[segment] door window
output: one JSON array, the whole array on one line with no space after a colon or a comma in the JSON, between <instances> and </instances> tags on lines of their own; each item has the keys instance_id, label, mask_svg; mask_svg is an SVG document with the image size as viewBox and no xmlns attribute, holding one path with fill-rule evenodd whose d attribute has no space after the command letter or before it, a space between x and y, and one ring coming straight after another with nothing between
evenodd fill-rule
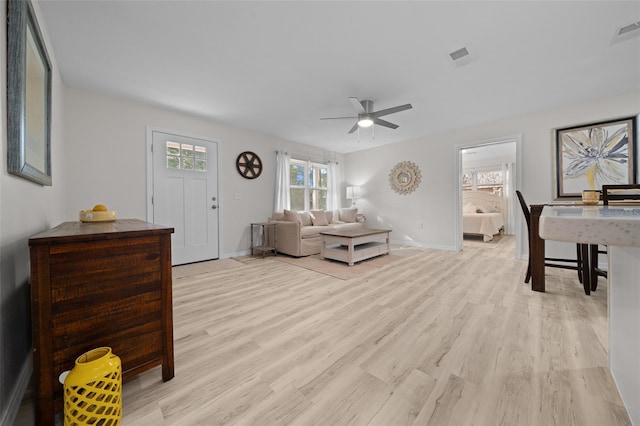
<instances>
[{"instance_id":1,"label":"door window","mask_svg":"<svg viewBox=\"0 0 640 426\"><path fill-rule=\"evenodd\" d=\"M170 141L166 141L166 167L170 169L177 169L201 172L207 172L207 147L189 144L183 144Z\"/></svg>"}]
</instances>

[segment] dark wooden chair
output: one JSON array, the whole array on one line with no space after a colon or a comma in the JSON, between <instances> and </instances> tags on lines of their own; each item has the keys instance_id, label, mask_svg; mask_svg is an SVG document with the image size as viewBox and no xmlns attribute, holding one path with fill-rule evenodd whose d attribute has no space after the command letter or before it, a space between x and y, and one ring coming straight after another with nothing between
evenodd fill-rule
<instances>
[{"instance_id":1,"label":"dark wooden chair","mask_svg":"<svg viewBox=\"0 0 640 426\"><path fill-rule=\"evenodd\" d=\"M617 185L602 185L602 199L604 205L609 205L610 201L616 202L633 201L640 201L640 184L621 184ZM597 288L598 277L602 277L607 278L608 274L606 270L599 268L599 259L600 255L607 255L606 245L604 250L598 245L589 245L590 257L590 268L591 290L595 291Z\"/></svg>"},{"instance_id":2,"label":"dark wooden chair","mask_svg":"<svg viewBox=\"0 0 640 426\"><path fill-rule=\"evenodd\" d=\"M583 250L586 255L586 247L580 244L576 244L576 259L551 258L545 257L545 267L551 267L564 269L577 270L579 282L583 284L586 294L590 294L589 279L583 279ZM531 241L529 237L530 232L531 212L523 196L519 190L517 190L516 194L519 200L527 225L527 236L529 243L529 262L524 283L529 283L531 276Z\"/></svg>"}]
</instances>

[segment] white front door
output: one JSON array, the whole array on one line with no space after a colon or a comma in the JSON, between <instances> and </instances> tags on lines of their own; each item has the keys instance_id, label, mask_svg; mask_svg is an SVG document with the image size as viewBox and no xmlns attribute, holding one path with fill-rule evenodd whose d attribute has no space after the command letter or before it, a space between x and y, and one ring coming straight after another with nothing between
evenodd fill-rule
<instances>
[{"instance_id":1,"label":"white front door","mask_svg":"<svg viewBox=\"0 0 640 426\"><path fill-rule=\"evenodd\" d=\"M218 258L218 217L217 142L152 130L153 179L152 198L153 223L173 227L175 231L172 235L172 264L177 265Z\"/></svg>"}]
</instances>

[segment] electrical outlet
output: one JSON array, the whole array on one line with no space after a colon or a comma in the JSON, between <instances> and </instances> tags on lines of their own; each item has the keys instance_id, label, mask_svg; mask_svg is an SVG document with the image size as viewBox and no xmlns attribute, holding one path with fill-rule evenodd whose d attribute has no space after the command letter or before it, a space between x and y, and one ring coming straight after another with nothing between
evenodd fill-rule
<instances>
[{"instance_id":1,"label":"electrical outlet","mask_svg":"<svg viewBox=\"0 0 640 426\"><path fill-rule=\"evenodd\" d=\"M240 200L241 198L241 197L240 193L236 192L234 194L234 199L236 200Z\"/></svg>"},{"instance_id":2,"label":"electrical outlet","mask_svg":"<svg viewBox=\"0 0 640 426\"><path fill-rule=\"evenodd\" d=\"M418 221L417 224L418 229L423 229L423 221Z\"/></svg>"}]
</instances>

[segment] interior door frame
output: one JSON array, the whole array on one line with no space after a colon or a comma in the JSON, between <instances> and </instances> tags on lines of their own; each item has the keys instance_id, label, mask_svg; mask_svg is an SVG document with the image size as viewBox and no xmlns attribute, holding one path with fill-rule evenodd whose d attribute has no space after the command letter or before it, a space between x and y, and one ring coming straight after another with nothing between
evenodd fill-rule
<instances>
[{"instance_id":1,"label":"interior door frame","mask_svg":"<svg viewBox=\"0 0 640 426\"><path fill-rule=\"evenodd\" d=\"M478 147L496 144L503 142L515 141L516 145L516 171L512 186L514 191L520 189L520 184L522 181L522 151L521 146L522 134L516 134L492 139L462 143L456 145L456 160L455 165L457 198L456 196L454 201L456 221L455 222L455 251L462 251L463 230L462 225L462 150L473 147ZM523 235L522 226L522 215L514 212L515 216L516 230L516 240L515 257L521 260L523 252L521 244Z\"/></svg>"},{"instance_id":2,"label":"interior door frame","mask_svg":"<svg viewBox=\"0 0 640 426\"><path fill-rule=\"evenodd\" d=\"M153 153L152 149L153 145L153 132L157 132L176 135L181 137L198 139L215 144L217 148L215 165L216 167L217 196L218 213L217 217L218 239L217 243L218 247L218 259L224 258L221 252L221 241L224 241L223 236L223 227L221 226L224 207L220 201L222 198L222 187L220 179L220 156L219 147L221 142L212 138L195 134L146 125L146 173L147 177L146 194L146 218L147 222L153 223L153 214L154 210L153 201Z\"/></svg>"}]
</instances>

